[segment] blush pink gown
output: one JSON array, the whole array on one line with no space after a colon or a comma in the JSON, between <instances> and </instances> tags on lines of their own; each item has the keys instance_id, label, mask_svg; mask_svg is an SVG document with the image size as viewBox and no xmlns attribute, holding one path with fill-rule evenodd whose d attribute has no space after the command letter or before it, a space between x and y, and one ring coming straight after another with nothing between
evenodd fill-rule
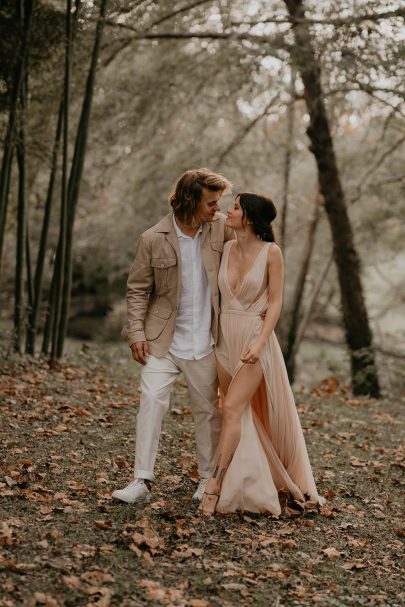
<instances>
[{"instance_id":1,"label":"blush pink gown","mask_svg":"<svg viewBox=\"0 0 405 607\"><path fill-rule=\"evenodd\" d=\"M279 515L281 511L278 492L287 491L300 503L309 499L323 504L325 499L318 495L298 415L280 347L273 331L261 353L259 361L263 371L262 382L246 407L242 416L240 441L223 480L220 497L216 507L217 512L228 513L238 510ZM228 263L229 253L234 241L225 244L218 280L221 294L220 334L216 352L217 360L231 376L233 382L243 364L239 358L260 334L262 324L261 315L268 307L268 288L267 254L272 243L265 243L251 268L235 292L231 291L228 278Z\"/></svg>"}]
</instances>

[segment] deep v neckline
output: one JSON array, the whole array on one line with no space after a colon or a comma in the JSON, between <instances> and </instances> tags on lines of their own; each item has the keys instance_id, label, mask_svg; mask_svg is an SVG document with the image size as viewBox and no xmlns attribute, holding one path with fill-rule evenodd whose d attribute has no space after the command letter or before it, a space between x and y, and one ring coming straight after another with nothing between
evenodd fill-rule
<instances>
[{"instance_id":1,"label":"deep v neckline","mask_svg":"<svg viewBox=\"0 0 405 607\"><path fill-rule=\"evenodd\" d=\"M247 277L253 270L260 256L268 243L264 243L258 254L256 256L250 268L244 275L241 281L240 281L236 290L232 290L229 279L229 258L231 250L234 245L233 240L231 245L228 249L228 253L226 261L226 274L227 286L230 293L232 297L236 298L236 294L240 289L244 283Z\"/></svg>"}]
</instances>

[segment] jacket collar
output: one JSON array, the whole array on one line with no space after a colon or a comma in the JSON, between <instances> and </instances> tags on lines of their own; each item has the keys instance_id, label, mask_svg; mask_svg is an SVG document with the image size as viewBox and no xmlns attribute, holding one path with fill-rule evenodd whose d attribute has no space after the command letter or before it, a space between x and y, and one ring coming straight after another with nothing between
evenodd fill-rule
<instances>
[{"instance_id":1,"label":"jacket collar","mask_svg":"<svg viewBox=\"0 0 405 607\"><path fill-rule=\"evenodd\" d=\"M168 233L172 231L174 231L173 218L173 214L174 213L170 212L157 223L154 227L154 231L157 232Z\"/></svg>"}]
</instances>

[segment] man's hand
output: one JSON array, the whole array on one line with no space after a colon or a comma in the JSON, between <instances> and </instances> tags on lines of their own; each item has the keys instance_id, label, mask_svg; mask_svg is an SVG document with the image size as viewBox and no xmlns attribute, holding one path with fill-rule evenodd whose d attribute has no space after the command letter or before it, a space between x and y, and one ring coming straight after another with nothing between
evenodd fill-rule
<instances>
[{"instance_id":1,"label":"man's hand","mask_svg":"<svg viewBox=\"0 0 405 607\"><path fill-rule=\"evenodd\" d=\"M147 361L147 356L149 355L147 342L135 342L130 346L134 360L142 365L146 365Z\"/></svg>"}]
</instances>

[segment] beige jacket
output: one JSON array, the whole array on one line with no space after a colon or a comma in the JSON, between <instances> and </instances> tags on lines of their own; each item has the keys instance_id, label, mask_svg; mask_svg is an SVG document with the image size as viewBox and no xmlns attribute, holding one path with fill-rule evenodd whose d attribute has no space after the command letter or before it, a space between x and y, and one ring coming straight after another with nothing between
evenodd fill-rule
<instances>
[{"instance_id":1,"label":"beige jacket","mask_svg":"<svg viewBox=\"0 0 405 607\"><path fill-rule=\"evenodd\" d=\"M180 294L181 282L179 278L181 261L178 240L173 223L173 214L169 213L157 224L146 231L141 235L137 244L135 259L130 271L127 283L127 315L128 321L121 334L128 338L129 346L135 342L148 341L149 353L160 358L168 352L172 341L176 323L176 317ZM225 216L218 213L213 222L204 223L201 238L202 258L211 292L212 323L211 328L215 343L218 337L219 295L217 280L224 242L234 238L234 232L225 225Z\"/></svg>"}]
</instances>

